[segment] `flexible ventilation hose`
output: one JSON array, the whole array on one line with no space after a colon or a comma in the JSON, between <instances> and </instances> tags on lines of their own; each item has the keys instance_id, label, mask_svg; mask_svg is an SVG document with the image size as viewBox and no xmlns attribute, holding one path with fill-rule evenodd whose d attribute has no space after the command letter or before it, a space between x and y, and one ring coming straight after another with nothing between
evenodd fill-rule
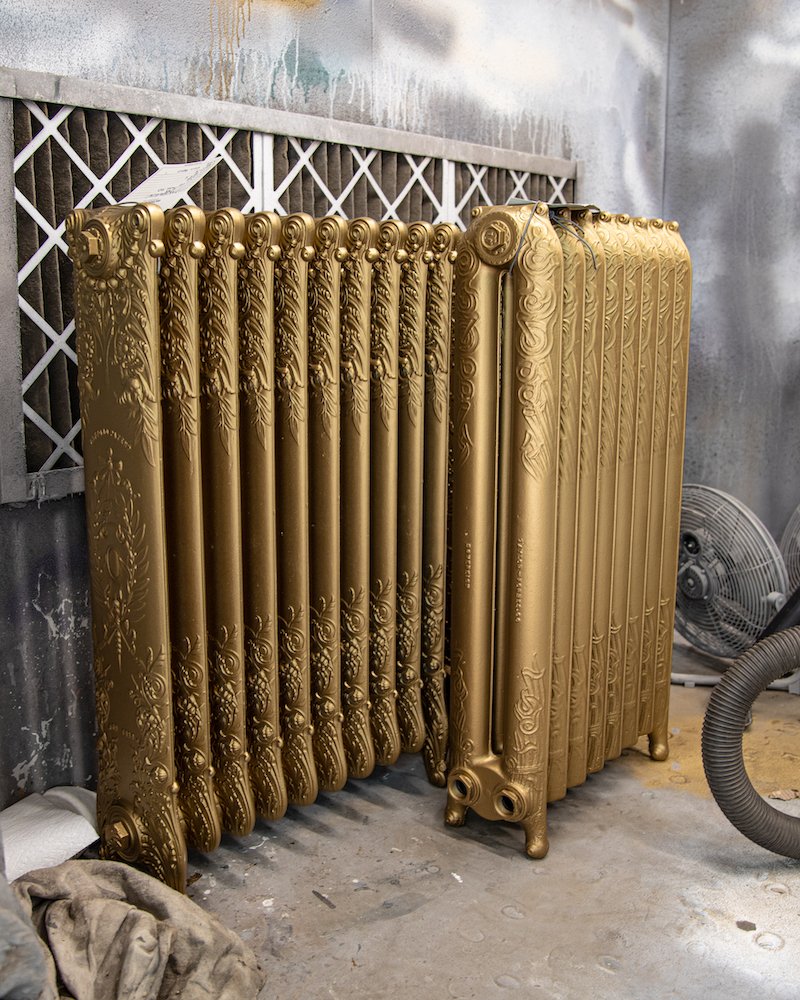
<instances>
[{"instance_id":1,"label":"flexible ventilation hose","mask_svg":"<svg viewBox=\"0 0 800 1000\"><path fill-rule=\"evenodd\" d=\"M800 819L781 812L767 803L754 788L745 769L742 747L742 738L749 709L768 684L796 669L800 662L800 627L795 627L763 638L737 659L713 690L705 716L702 734L702 755L705 772L712 794L728 820L743 834L755 843L780 855L800 860Z\"/></svg>"}]
</instances>

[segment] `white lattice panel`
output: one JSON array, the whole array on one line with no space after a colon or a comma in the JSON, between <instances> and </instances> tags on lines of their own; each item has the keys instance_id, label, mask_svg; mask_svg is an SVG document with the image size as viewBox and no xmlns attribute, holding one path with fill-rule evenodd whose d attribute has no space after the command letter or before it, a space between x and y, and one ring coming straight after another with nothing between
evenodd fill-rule
<instances>
[{"instance_id":1,"label":"white lattice panel","mask_svg":"<svg viewBox=\"0 0 800 1000\"><path fill-rule=\"evenodd\" d=\"M267 209L281 214L301 210L314 214L365 215L386 219L453 221L465 229L473 206L514 199L543 200L564 204L568 179L434 157L242 130L174 122L116 112L88 112L75 131L88 149L96 139L89 126L99 116L107 115L108 163L96 170L71 136L70 119L76 108L25 101L32 128L40 130L19 148L14 162L15 192L19 223L24 218L27 242L36 246L19 265L17 281L26 372L21 385L23 415L42 436L36 458L28 447L28 474L42 474L58 468L81 467L79 419L64 427L52 415L41 380L56 370L73 392L76 376L76 358L73 346L74 320L64 312L63 321L53 322L33 299L46 299L47 275L64 272L66 215L72 207L90 207L123 201L137 184L130 179L135 172L149 174L168 162L220 161L214 171L227 171L225 191L237 191L233 204L244 212ZM59 210L39 204L39 187L31 181L31 161L44 157L50 164L66 163L77 194L67 205L62 198ZM193 130L194 153L190 151L183 135L183 158L169 147L170 129ZM249 142L246 168L234 153L235 142ZM223 207L214 183L204 208ZM26 295L26 284L32 276L37 282L37 295ZM26 353L25 336L32 339ZM25 174L26 184L15 182ZM188 194L181 201L192 203Z\"/></svg>"}]
</instances>

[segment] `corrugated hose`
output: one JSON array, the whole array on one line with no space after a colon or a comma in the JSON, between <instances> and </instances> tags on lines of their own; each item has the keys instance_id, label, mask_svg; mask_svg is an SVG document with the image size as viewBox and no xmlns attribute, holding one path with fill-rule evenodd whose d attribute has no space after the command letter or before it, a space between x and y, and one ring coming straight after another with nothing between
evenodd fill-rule
<instances>
[{"instance_id":1,"label":"corrugated hose","mask_svg":"<svg viewBox=\"0 0 800 1000\"><path fill-rule=\"evenodd\" d=\"M763 638L738 658L713 689L705 716L702 733L702 755L705 774L713 796L727 818L739 831L755 843L775 853L800 860L800 818L787 815L770 805L754 788L747 774L743 757L742 739L749 711L754 702L770 683L795 670L800 664L800 625Z\"/></svg>"}]
</instances>

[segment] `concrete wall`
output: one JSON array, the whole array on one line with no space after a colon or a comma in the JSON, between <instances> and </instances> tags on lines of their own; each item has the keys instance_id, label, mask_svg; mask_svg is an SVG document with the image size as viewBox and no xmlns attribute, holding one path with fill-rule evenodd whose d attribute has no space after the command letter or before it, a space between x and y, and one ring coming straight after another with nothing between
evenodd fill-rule
<instances>
[{"instance_id":1,"label":"concrete wall","mask_svg":"<svg viewBox=\"0 0 800 1000\"><path fill-rule=\"evenodd\" d=\"M688 411L686 478L730 491L755 510L777 536L800 500L800 283L797 276L797 240L800 199L800 8L789 0L707 0L702 4L679 1L672 4L666 149L665 214L680 220L685 238L694 256L694 299Z\"/></svg>"},{"instance_id":2,"label":"concrete wall","mask_svg":"<svg viewBox=\"0 0 800 1000\"><path fill-rule=\"evenodd\" d=\"M0 507L0 537L3 546L0 561L0 808L27 793L60 784L92 782L95 774L94 719L87 553L82 496L44 504Z\"/></svg>"},{"instance_id":3,"label":"concrete wall","mask_svg":"<svg viewBox=\"0 0 800 1000\"><path fill-rule=\"evenodd\" d=\"M223 98L581 160L584 165L580 196L613 209L659 214L662 196L669 0L501 0L240 0L83 0L55 6L51 0L0 0L0 64L159 90ZM90 643L88 627L88 582L81 497L42 505L0 510L0 534L6 559L0 567L2 661L0 711L0 807L19 795L61 782L90 780L93 772Z\"/></svg>"},{"instance_id":4,"label":"concrete wall","mask_svg":"<svg viewBox=\"0 0 800 1000\"><path fill-rule=\"evenodd\" d=\"M669 0L247 0L79 0L54 10L51 0L0 0L0 64L187 94L218 97L546 154L585 160L586 194L611 209L660 210L662 178Z\"/></svg>"}]
</instances>

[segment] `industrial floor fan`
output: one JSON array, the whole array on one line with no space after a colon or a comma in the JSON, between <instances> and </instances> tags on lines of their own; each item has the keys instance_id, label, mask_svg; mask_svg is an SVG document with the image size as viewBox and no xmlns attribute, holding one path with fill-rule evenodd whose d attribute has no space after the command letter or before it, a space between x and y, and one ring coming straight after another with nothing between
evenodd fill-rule
<instances>
[{"instance_id":1,"label":"industrial floor fan","mask_svg":"<svg viewBox=\"0 0 800 1000\"><path fill-rule=\"evenodd\" d=\"M677 584L675 627L695 648L719 658L733 659L753 645L785 600L789 587L786 569L780 550L766 527L744 504L728 494L704 485L687 484L683 486L681 517L679 565Z\"/></svg>"}]
</instances>

